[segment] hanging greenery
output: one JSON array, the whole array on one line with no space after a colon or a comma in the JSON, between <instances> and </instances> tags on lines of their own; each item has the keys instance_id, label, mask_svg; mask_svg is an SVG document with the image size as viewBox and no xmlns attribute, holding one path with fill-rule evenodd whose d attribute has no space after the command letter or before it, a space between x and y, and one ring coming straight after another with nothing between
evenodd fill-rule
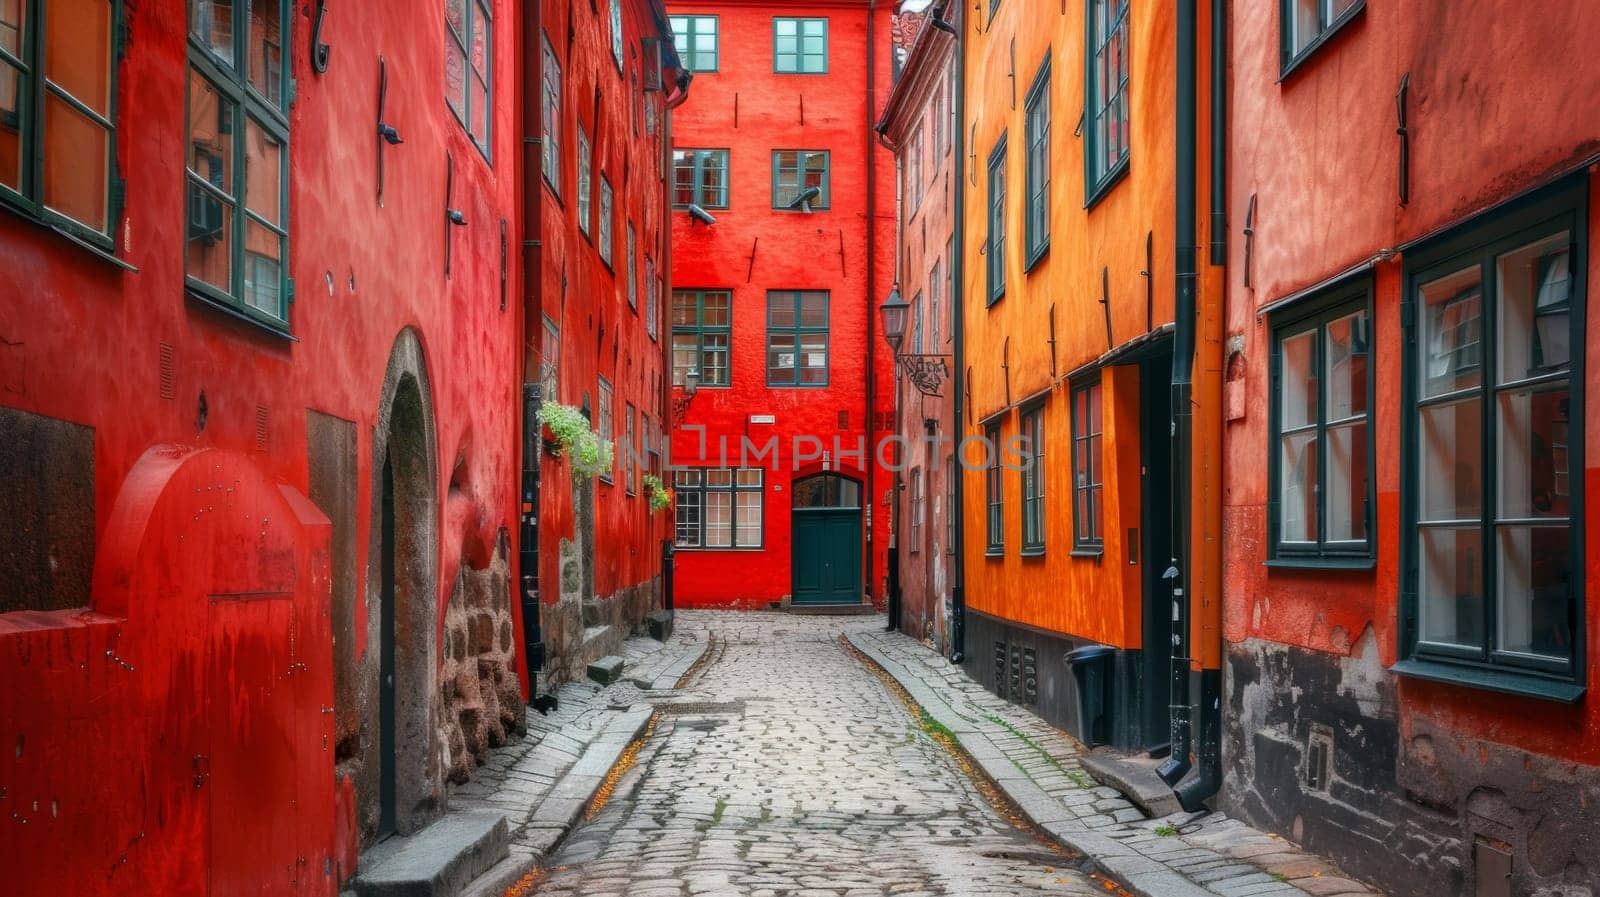
<instances>
[{"instance_id":1,"label":"hanging greenery","mask_svg":"<svg viewBox=\"0 0 1600 897\"><path fill-rule=\"evenodd\" d=\"M673 499L672 490L664 484L660 477L652 474L645 474L642 479L647 492L650 508L654 511L661 511L671 506Z\"/></svg>"},{"instance_id":2,"label":"hanging greenery","mask_svg":"<svg viewBox=\"0 0 1600 897\"><path fill-rule=\"evenodd\" d=\"M610 470L614 462L614 447L612 441L604 439L591 428L589 420L579 409L557 403L545 403L538 412L539 423L550 433L547 448L553 456L567 456L572 463L574 472L580 476L591 477Z\"/></svg>"}]
</instances>

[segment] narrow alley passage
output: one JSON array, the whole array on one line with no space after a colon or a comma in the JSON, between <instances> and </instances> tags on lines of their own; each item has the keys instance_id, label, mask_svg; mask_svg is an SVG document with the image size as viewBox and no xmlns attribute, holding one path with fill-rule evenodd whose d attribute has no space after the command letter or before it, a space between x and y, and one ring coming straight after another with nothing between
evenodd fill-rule
<instances>
[{"instance_id":1,"label":"narrow alley passage","mask_svg":"<svg viewBox=\"0 0 1600 897\"><path fill-rule=\"evenodd\" d=\"M904 895L1104 894L1101 884L1073 868L1071 858L1002 819L963 771L959 763L840 642L844 630L883 626L881 618L811 618L753 614L722 617L704 666L671 704L663 704L656 728L603 807L554 854L534 894L644 897L738 895Z\"/></svg>"}]
</instances>

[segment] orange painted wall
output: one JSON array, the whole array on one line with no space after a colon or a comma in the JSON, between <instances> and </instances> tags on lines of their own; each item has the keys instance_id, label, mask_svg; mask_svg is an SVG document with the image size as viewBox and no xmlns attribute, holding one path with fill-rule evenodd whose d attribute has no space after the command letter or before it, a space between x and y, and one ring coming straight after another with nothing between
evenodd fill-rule
<instances>
[{"instance_id":1,"label":"orange painted wall","mask_svg":"<svg viewBox=\"0 0 1600 897\"><path fill-rule=\"evenodd\" d=\"M1103 368L1105 549L1102 557L1072 557L1070 370L1094 361L1109 349L1101 297L1104 271L1111 317L1111 345L1119 345L1173 320L1174 269L1175 25L1169 7L1132 3L1129 14L1130 165L1126 174L1085 210L1084 141L1074 133L1084 102L1085 5L1003 0L993 15L968 24L964 136L969 140L963 309L970 398L965 434L980 437L985 419L1000 420L1002 440L1018 432L1017 403L1045 394L1045 556L1019 558L1021 531L1020 473L1003 473L1005 552L1001 558L986 555L984 474L969 462L964 489L966 600L970 608L1007 619L1126 648L1140 647L1142 567L1128 563L1127 529L1140 526L1139 375L1137 366ZM1218 614L1220 441L1216 431L1220 394L1222 269L1206 266L1201 256L1198 292L1200 339L1196 370L1193 588L1197 596L1196 626L1212 634L1196 648L1214 660ZM1026 162L1024 103L1045 54L1050 54L1050 246L1046 255L1025 271L1024 198ZM986 308L987 160L1002 132L1007 133L1006 293ZM1201 10L1198 82L1197 238L1207 244L1208 21ZM1146 269L1154 287L1148 320L1146 311ZM1146 236L1152 236L1152 258L1146 263ZM1050 345L1052 305L1056 344Z\"/></svg>"}]
</instances>

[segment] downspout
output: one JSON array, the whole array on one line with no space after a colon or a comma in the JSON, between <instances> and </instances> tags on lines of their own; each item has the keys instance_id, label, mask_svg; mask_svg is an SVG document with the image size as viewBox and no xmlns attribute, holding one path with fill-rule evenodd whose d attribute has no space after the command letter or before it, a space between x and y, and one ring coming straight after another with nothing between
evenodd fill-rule
<instances>
[{"instance_id":1,"label":"downspout","mask_svg":"<svg viewBox=\"0 0 1600 897\"><path fill-rule=\"evenodd\" d=\"M522 371L518 571L528 695L537 707L537 672L544 666L545 648L542 638L539 572L540 430L536 417L541 401L540 359L536 353L542 352L542 184L542 111L540 107L542 72L542 3L533 2L520 4L522 46L521 169L523 235L522 252L523 290Z\"/></svg>"},{"instance_id":2,"label":"downspout","mask_svg":"<svg viewBox=\"0 0 1600 897\"><path fill-rule=\"evenodd\" d=\"M1196 321L1195 296L1196 281L1195 212L1196 0L1176 0L1175 260L1174 349L1171 376L1171 472L1172 560L1163 577L1172 589L1172 644L1170 697L1171 751L1157 771L1168 786L1175 785L1191 769L1191 700L1190 573L1187 564L1191 548L1192 387Z\"/></svg>"},{"instance_id":3,"label":"downspout","mask_svg":"<svg viewBox=\"0 0 1600 897\"><path fill-rule=\"evenodd\" d=\"M966 171L964 86L967 45L967 31L963 24L956 29L957 61L954 76L954 121L952 138L954 162L953 219L952 237L954 249L951 256L953 371L952 380L954 427L956 432L964 434L964 264ZM960 664L964 659L964 571L965 567L964 522L964 488L965 472L958 438L952 500L955 558L952 570L950 649L950 662ZM964 13L958 21L964 23Z\"/></svg>"},{"instance_id":4,"label":"downspout","mask_svg":"<svg viewBox=\"0 0 1600 897\"><path fill-rule=\"evenodd\" d=\"M1196 750L1198 774L1173 789L1185 811L1194 812L1204 809L1204 802L1217 793L1221 786L1221 685L1220 648L1217 652L1200 650L1199 740ZM1225 168L1225 67L1226 25L1224 0L1212 0L1210 14L1211 25L1210 134L1211 155L1212 265L1225 265ZM1191 82L1188 102L1193 103L1196 90ZM1215 608L1203 608L1202 613L1215 614ZM1208 630L1205 620L1199 627L1203 634ZM1208 471L1208 483L1213 481Z\"/></svg>"},{"instance_id":5,"label":"downspout","mask_svg":"<svg viewBox=\"0 0 1600 897\"><path fill-rule=\"evenodd\" d=\"M875 94L875 20L877 0L868 0L866 31L866 71L865 124L863 144L866 155L865 170L867 184L866 205L867 232L866 239L866 336L868 349L864 364L866 435L868 457L864 461L867 495L865 530L867 543L866 562L866 597L871 604L875 593L875 563L876 547L872 538L874 524L871 518L876 495L874 474L876 465L875 436L876 365L875 324L876 281L875 152L874 144Z\"/></svg>"}]
</instances>

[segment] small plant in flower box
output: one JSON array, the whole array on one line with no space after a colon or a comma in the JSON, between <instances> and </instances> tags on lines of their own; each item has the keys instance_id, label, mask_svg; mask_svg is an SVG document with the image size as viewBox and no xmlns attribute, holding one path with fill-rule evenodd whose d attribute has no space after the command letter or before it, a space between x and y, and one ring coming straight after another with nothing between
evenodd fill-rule
<instances>
[{"instance_id":1,"label":"small plant in flower box","mask_svg":"<svg viewBox=\"0 0 1600 897\"><path fill-rule=\"evenodd\" d=\"M579 409L557 403L548 403L541 406L538 415L546 444L546 449L552 456L569 458L577 475L591 477L612 469L614 461L614 449L612 441L603 438L591 428L589 420Z\"/></svg>"},{"instance_id":2,"label":"small plant in flower box","mask_svg":"<svg viewBox=\"0 0 1600 897\"><path fill-rule=\"evenodd\" d=\"M665 485L660 477L652 474L645 474L642 479L645 488L648 494L649 505L652 511L659 511L664 510L671 506L673 499L673 495L671 489Z\"/></svg>"}]
</instances>

